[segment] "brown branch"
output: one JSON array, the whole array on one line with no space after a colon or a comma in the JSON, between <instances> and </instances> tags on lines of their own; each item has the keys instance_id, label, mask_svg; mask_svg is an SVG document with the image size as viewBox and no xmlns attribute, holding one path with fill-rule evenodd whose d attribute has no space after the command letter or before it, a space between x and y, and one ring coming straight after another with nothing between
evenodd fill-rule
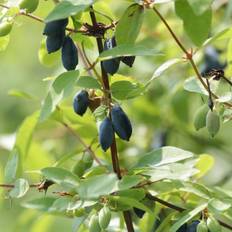
<instances>
[{"instance_id":1,"label":"brown branch","mask_svg":"<svg viewBox=\"0 0 232 232\"><path fill-rule=\"evenodd\" d=\"M154 11L160 19L164 24L175 41L182 51L185 53L187 60L189 60L190 63L198 79L206 90L209 92L209 90L206 83L204 81L193 59L192 53L189 53L187 50L178 38L175 33L169 25L166 20L154 6L153 9ZM232 104L228 103L222 103L228 107L232 108ZM216 99L220 98L216 95L217 94L211 93L214 98Z\"/></svg>"},{"instance_id":2,"label":"brown branch","mask_svg":"<svg viewBox=\"0 0 232 232\"><path fill-rule=\"evenodd\" d=\"M187 209L177 206L171 203L161 199L155 196L150 195L152 194L147 194L146 197L151 200L159 203L167 207L179 212L183 212L183 211L187 210ZM217 220L221 226L222 226L231 230L232 230L232 226L222 221L217 219Z\"/></svg>"},{"instance_id":3,"label":"brown branch","mask_svg":"<svg viewBox=\"0 0 232 232\"><path fill-rule=\"evenodd\" d=\"M231 86L232 86L232 81L224 76L222 76L223 79Z\"/></svg>"},{"instance_id":4,"label":"brown branch","mask_svg":"<svg viewBox=\"0 0 232 232\"><path fill-rule=\"evenodd\" d=\"M180 207L168 202L161 199L155 196L153 196L149 194L147 194L146 197L151 200L157 202L158 202L163 205L167 207L175 210L179 212L182 212L187 209Z\"/></svg>"},{"instance_id":5,"label":"brown branch","mask_svg":"<svg viewBox=\"0 0 232 232\"><path fill-rule=\"evenodd\" d=\"M69 130L71 134L73 134L78 140L86 150L87 151L91 154L94 160L100 165L102 165L101 161L98 159L94 152L91 148L91 147L87 145L77 132L72 129L67 123L63 122L60 123L68 129L66 130Z\"/></svg>"},{"instance_id":6,"label":"brown branch","mask_svg":"<svg viewBox=\"0 0 232 232\"><path fill-rule=\"evenodd\" d=\"M110 149L111 151L111 156L113 168L114 171L117 175L120 180L121 178L121 172L119 164L117 149L116 141L114 135L113 142ZM108 98L108 104L110 111L111 109L111 98L110 87L107 73L104 70L102 62L101 63L102 79L103 83L104 93L107 100ZM127 227L128 232L134 232L133 224L132 219L130 212L131 211L124 211L123 213L125 222ZM97 21L93 8L94 7L91 7L90 14L90 16L93 26L95 26L98 24ZM102 39L100 38L96 38L99 54L103 52L103 46Z\"/></svg>"},{"instance_id":7,"label":"brown branch","mask_svg":"<svg viewBox=\"0 0 232 232\"><path fill-rule=\"evenodd\" d=\"M0 187L3 188L13 188L16 186L13 184L0 184ZM37 188L42 184L40 183L36 184L30 184L29 187L32 188Z\"/></svg>"}]
</instances>

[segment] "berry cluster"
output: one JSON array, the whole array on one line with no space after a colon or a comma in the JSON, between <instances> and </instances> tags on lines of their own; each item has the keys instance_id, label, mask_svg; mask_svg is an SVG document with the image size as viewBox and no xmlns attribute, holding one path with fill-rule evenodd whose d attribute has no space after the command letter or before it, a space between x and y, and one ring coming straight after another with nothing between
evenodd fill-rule
<instances>
[{"instance_id":1,"label":"berry cluster","mask_svg":"<svg viewBox=\"0 0 232 232\"><path fill-rule=\"evenodd\" d=\"M132 67L135 60L135 56L127 56L123 57L113 58L109 60L103 61L103 67L105 71L109 74L114 75L118 70L120 65L120 61L121 61L125 64L130 67ZM104 43L104 51L109 50L117 46L117 45L115 37L111 37L113 38L106 39Z\"/></svg>"},{"instance_id":2,"label":"berry cluster","mask_svg":"<svg viewBox=\"0 0 232 232\"><path fill-rule=\"evenodd\" d=\"M68 19L67 18L53 21L46 23L43 34L47 36L46 43L47 50L49 54L57 51L62 48L62 62L65 69L69 71L71 70L75 70L77 65L78 65L78 51L76 46L70 36L66 35L65 30L66 32L66 27L68 24Z\"/></svg>"},{"instance_id":3,"label":"berry cluster","mask_svg":"<svg viewBox=\"0 0 232 232\"><path fill-rule=\"evenodd\" d=\"M114 134L115 133L122 139L128 141L129 141L130 138L132 133L132 128L131 123L129 119L126 114L119 105L115 104L112 108L109 116L106 117L101 123L99 129L99 141L102 148L105 151L111 146L113 142ZM75 113L81 116L83 116L86 111L88 107L90 102L89 99L89 95L87 91L85 90L80 90L75 96L73 102L73 106Z\"/></svg>"}]
</instances>

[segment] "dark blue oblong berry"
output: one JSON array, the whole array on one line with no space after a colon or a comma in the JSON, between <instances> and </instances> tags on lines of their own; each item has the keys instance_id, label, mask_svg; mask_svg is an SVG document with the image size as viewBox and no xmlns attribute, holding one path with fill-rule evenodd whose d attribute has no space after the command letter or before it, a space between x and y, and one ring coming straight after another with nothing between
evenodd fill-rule
<instances>
[{"instance_id":1,"label":"dark blue oblong berry","mask_svg":"<svg viewBox=\"0 0 232 232\"><path fill-rule=\"evenodd\" d=\"M48 35L46 36L54 35L61 32L61 31L65 31L65 29L68 24L68 18L64 18L66 19L62 19L56 20L46 23L43 33L43 35Z\"/></svg>"},{"instance_id":2,"label":"dark blue oblong berry","mask_svg":"<svg viewBox=\"0 0 232 232\"><path fill-rule=\"evenodd\" d=\"M178 232L187 232L187 224L186 223L182 225L177 231Z\"/></svg>"},{"instance_id":3,"label":"dark blue oblong berry","mask_svg":"<svg viewBox=\"0 0 232 232\"><path fill-rule=\"evenodd\" d=\"M73 102L73 106L75 113L81 116L83 116L83 115L86 111L89 105L89 96L87 91L83 90L79 91L75 96Z\"/></svg>"},{"instance_id":4,"label":"dark blue oblong berry","mask_svg":"<svg viewBox=\"0 0 232 232\"><path fill-rule=\"evenodd\" d=\"M142 218L143 218L143 217L145 213L145 211L141 209L134 207L133 209L137 217Z\"/></svg>"},{"instance_id":5,"label":"dark blue oblong berry","mask_svg":"<svg viewBox=\"0 0 232 232\"><path fill-rule=\"evenodd\" d=\"M199 220L197 220L193 221L190 225L189 224L187 229L186 232L197 232L197 227L200 222Z\"/></svg>"},{"instance_id":6,"label":"dark blue oblong berry","mask_svg":"<svg viewBox=\"0 0 232 232\"><path fill-rule=\"evenodd\" d=\"M118 69L119 69L120 61L115 59L111 59L109 60L103 61L103 67L106 73L113 75L116 73L117 73Z\"/></svg>"},{"instance_id":7,"label":"dark blue oblong berry","mask_svg":"<svg viewBox=\"0 0 232 232\"><path fill-rule=\"evenodd\" d=\"M220 52L215 48L211 46L207 46L204 53L204 64L201 69L201 75L204 77L206 77L211 71L215 69L218 70L222 70L226 68L227 64L225 63L221 63L219 58Z\"/></svg>"},{"instance_id":8,"label":"dark blue oblong berry","mask_svg":"<svg viewBox=\"0 0 232 232\"><path fill-rule=\"evenodd\" d=\"M124 56L126 57L122 57L121 61L125 64L130 67L132 67L134 63L136 57L134 56Z\"/></svg>"},{"instance_id":9,"label":"dark blue oblong berry","mask_svg":"<svg viewBox=\"0 0 232 232\"><path fill-rule=\"evenodd\" d=\"M69 71L71 70L75 70L78 63L78 51L72 39L68 36L66 36L64 40L64 42L62 48L62 62L65 69Z\"/></svg>"},{"instance_id":10,"label":"dark blue oblong berry","mask_svg":"<svg viewBox=\"0 0 232 232\"><path fill-rule=\"evenodd\" d=\"M65 34L65 32L63 31L54 35L48 36L46 40L46 46L48 54L58 51L62 46L64 42Z\"/></svg>"},{"instance_id":11,"label":"dark blue oblong berry","mask_svg":"<svg viewBox=\"0 0 232 232\"><path fill-rule=\"evenodd\" d=\"M108 151L106 150L111 146L113 142L114 134L112 123L110 119L111 118L106 117L101 123L99 129L99 142L101 146L104 151Z\"/></svg>"},{"instance_id":12,"label":"dark blue oblong berry","mask_svg":"<svg viewBox=\"0 0 232 232\"><path fill-rule=\"evenodd\" d=\"M131 123L129 119L125 113L119 105L116 105L112 107L111 114L112 122L114 130L116 133L121 139L129 141L130 138L132 133L132 128Z\"/></svg>"},{"instance_id":13,"label":"dark blue oblong berry","mask_svg":"<svg viewBox=\"0 0 232 232\"><path fill-rule=\"evenodd\" d=\"M112 75L113 75L118 71L120 64L120 58L112 58L114 59L106 60L102 62L104 70L108 73ZM116 42L115 37L111 37L113 38L110 38L106 40L105 39L104 46L104 50L109 50L115 47L116 47Z\"/></svg>"}]
</instances>

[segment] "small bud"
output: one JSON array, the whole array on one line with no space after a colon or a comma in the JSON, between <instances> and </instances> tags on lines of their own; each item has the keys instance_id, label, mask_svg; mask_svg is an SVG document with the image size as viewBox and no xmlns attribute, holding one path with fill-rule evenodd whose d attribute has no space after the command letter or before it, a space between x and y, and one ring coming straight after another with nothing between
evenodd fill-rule
<instances>
[{"instance_id":1,"label":"small bud","mask_svg":"<svg viewBox=\"0 0 232 232\"><path fill-rule=\"evenodd\" d=\"M89 232L101 232L101 228L98 221L98 216L96 215L92 215L91 219L90 217L89 226Z\"/></svg>"},{"instance_id":2,"label":"small bud","mask_svg":"<svg viewBox=\"0 0 232 232\"><path fill-rule=\"evenodd\" d=\"M218 222L213 216L209 216L207 220L207 226L209 230L209 231L214 232L220 232L222 231L221 228L220 224Z\"/></svg>"},{"instance_id":3,"label":"small bud","mask_svg":"<svg viewBox=\"0 0 232 232\"><path fill-rule=\"evenodd\" d=\"M108 226L110 222L111 218L111 212L109 208L105 206L100 210L99 215L99 222L100 226L102 229L106 229Z\"/></svg>"},{"instance_id":4,"label":"small bud","mask_svg":"<svg viewBox=\"0 0 232 232\"><path fill-rule=\"evenodd\" d=\"M206 221L202 221L198 224L197 228L197 232L208 232L208 228L205 222Z\"/></svg>"},{"instance_id":5,"label":"small bud","mask_svg":"<svg viewBox=\"0 0 232 232\"><path fill-rule=\"evenodd\" d=\"M217 112L209 110L206 117L206 126L208 130L208 131L213 138L218 132L220 128L220 118Z\"/></svg>"},{"instance_id":6,"label":"small bud","mask_svg":"<svg viewBox=\"0 0 232 232\"><path fill-rule=\"evenodd\" d=\"M206 105L204 105L200 107L196 112L194 116L194 126L196 130L198 130L205 127L206 125L206 118L208 111L208 106Z\"/></svg>"}]
</instances>

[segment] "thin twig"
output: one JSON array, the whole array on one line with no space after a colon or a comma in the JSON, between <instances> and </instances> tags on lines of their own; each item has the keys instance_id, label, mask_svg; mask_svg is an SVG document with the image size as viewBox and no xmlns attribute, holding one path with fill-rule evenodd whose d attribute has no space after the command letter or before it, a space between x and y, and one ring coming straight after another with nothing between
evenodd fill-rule
<instances>
[{"instance_id":1,"label":"thin twig","mask_svg":"<svg viewBox=\"0 0 232 232\"><path fill-rule=\"evenodd\" d=\"M86 66L88 66L87 70L91 70L92 68L92 70L100 82L103 84L101 78L100 74L98 73L94 66L96 65L96 62L94 62L94 64L91 63L86 53L85 48L83 43L82 41L81 46L83 53L83 55L88 65Z\"/></svg>"},{"instance_id":2,"label":"thin twig","mask_svg":"<svg viewBox=\"0 0 232 232\"><path fill-rule=\"evenodd\" d=\"M3 188L13 188L16 186L13 184L0 184L0 187ZM39 187L41 183L36 183L38 184L30 184L29 187L32 188L38 188Z\"/></svg>"},{"instance_id":3,"label":"thin twig","mask_svg":"<svg viewBox=\"0 0 232 232\"><path fill-rule=\"evenodd\" d=\"M91 71L88 67L88 64L86 60L83 52L79 46L80 45L76 44L78 51L80 55L81 59L83 63L86 68L87 71L90 76L92 76L92 72Z\"/></svg>"},{"instance_id":4,"label":"thin twig","mask_svg":"<svg viewBox=\"0 0 232 232\"><path fill-rule=\"evenodd\" d=\"M160 19L164 24L170 33L177 44L184 53L185 53L186 57L189 61L193 68L194 72L195 72L198 79L206 90L209 92L209 90L206 83L204 81L193 59L192 54L191 52L190 54L178 38L175 33L169 25L166 20L154 6L153 8L154 11ZM232 108L232 104L228 103L222 103L225 105L231 108ZM220 98L216 95L217 94L211 93L214 98L216 99Z\"/></svg>"},{"instance_id":5,"label":"thin twig","mask_svg":"<svg viewBox=\"0 0 232 232\"><path fill-rule=\"evenodd\" d=\"M232 81L227 78L224 76L221 77L226 81L226 82L232 86Z\"/></svg>"},{"instance_id":6,"label":"thin twig","mask_svg":"<svg viewBox=\"0 0 232 232\"><path fill-rule=\"evenodd\" d=\"M70 132L70 133L74 135L83 146L86 150L87 151L91 154L93 158L99 165L103 165L99 159L97 157L94 152L91 148L91 147L86 144L82 139L78 133L71 128L73 127L70 127L67 123L63 122L60 123L67 128Z\"/></svg>"}]
</instances>

